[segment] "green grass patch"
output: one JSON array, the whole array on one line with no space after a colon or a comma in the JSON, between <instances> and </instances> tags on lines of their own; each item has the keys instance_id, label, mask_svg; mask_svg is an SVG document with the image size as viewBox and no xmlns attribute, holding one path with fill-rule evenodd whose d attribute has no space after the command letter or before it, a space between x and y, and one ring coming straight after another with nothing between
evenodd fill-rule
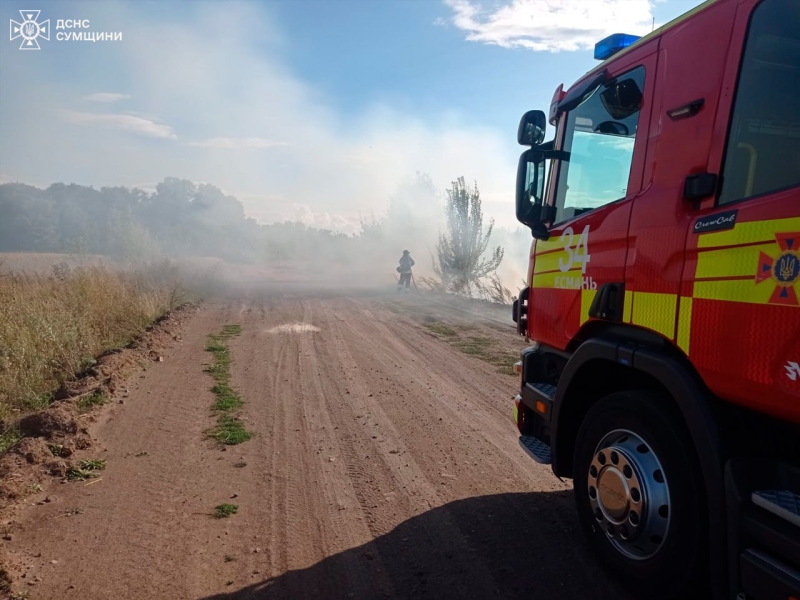
<instances>
[{"instance_id":1,"label":"green grass patch","mask_svg":"<svg viewBox=\"0 0 800 600\"><path fill-rule=\"evenodd\" d=\"M222 335L226 337L232 337L240 334L242 330L241 325L235 324L230 325L226 325L223 327L223 331Z\"/></svg>"},{"instance_id":2,"label":"green grass patch","mask_svg":"<svg viewBox=\"0 0 800 600\"><path fill-rule=\"evenodd\" d=\"M252 434L246 430L243 423L239 418L228 415L221 415L218 419L216 426L210 430L209 435L222 444L227 445L237 445L252 439Z\"/></svg>"},{"instance_id":3,"label":"green grass patch","mask_svg":"<svg viewBox=\"0 0 800 600\"><path fill-rule=\"evenodd\" d=\"M68 452L63 445L57 444L48 444L48 448L55 457L66 457L68 454Z\"/></svg>"},{"instance_id":4,"label":"green grass patch","mask_svg":"<svg viewBox=\"0 0 800 600\"><path fill-rule=\"evenodd\" d=\"M97 472L106 468L106 461L102 459L86 459L81 461L78 466L69 468L66 473L66 479L70 481L81 481L97 477Z\"/></svg>"},{"instance_id":5,"label":"green grass patch","mask_svg":"<svg viewBox=\"0 0 800 600\"><path fill-rule=\"evenodd\" d=\"M88 459L80 461L79 466L81 470L88 472L95 471L104 470L106 466L106 461L103 459Z\"/></svg>"},{"instance_id":6,"label":"green grass patch","mask_svg":"<svg viewBox=\"0 0 800 600\"><path fill-rule=\"evenodd\" d=\"M519 360L519 353L500 346L496 341L488 337L476 337L467 338L453 345L465 353L474 356L496 367L498 372L509 375L515 375L513 371L513 364Z\"/></svg>"},{"instance_id":7,"label":"green grass patch","mask_svg":"<svg viewBox=\"0 0 800 600\"><path fill-rule=\"evenodd\" d=\"M80 413L85 413L90 411L94 408L106 404L109 400L109 399L105 392L101 390L96 390L96 391L88 395L81 397L76 403L78 409Z\"/></svg>"},{"instance_id":8,"label":"green grass patch","mask_svg":"<svg viewBox=\"0 0 800 600\"><path fill-rule=\"evenodd\" d=\"M52 403L52 395L48 393L30 396L20 399L20 405L24 413L25 412L33 412L45 409Z\"/></svg>"},{"instance_id":9,"label":"green grass patch","mask_svg":"<svg viewBox=\"0 0 800 600\"><path fill-rule=\"evenodd\" d=\"M227 353L227 347L220 340L219 342L216 335L209 335L210 341L206 348L206 351L214 353Z\"/></svg>"},{"instance_id":10,"label":"green grass patch","mask_svg":"<svg viewBox=\"0 0 800 600\"><path fill-rule=\"evenodd\" d=\"M226 518L237 513L238 511L238 505L225 503L216 506L212 515L215 518L219 519Z\"/></svg>"},{"instance_id":11,"label":"green grass patch","mask_svg":"<svg viewBox=\"0 0 800 600\"><path fill-rule=\"evenodd\" d=\"M217 356L217 360L213 364L206 368L206 372L210 374L215 380L222 383L227 382L229 376L230 360L226 354L225 356Z\"/></svg>"},{"instance_id":12,"label":"green grass patch","mask_svg":"<svg viewBox=\"0 0 800 600\"><path fill-rule=\"evenodd\" d=\"M433 333L440 336L450 337L457 336L457 332L451 327L443 323L439 322L434 322L425 324L426 328Z\"/></svg>"},{"instance_id":13,"label":"green grass patch","mask_svg":"<svg viewBox=\"0 0 800 600\"><path fill-rule=\"evenodd\" d=\"M480 359L496 367L498 372L509 375L515 375L513 371L513 364L520 359L518 350L506 347L498 340L490 336L472 334L478 328L467 324L451 326L440 322L424 323L424 327L449 344L463 353Z\"/></svg>"},{"instance_id":14,"label":"green grass patch","mask_svg":"<svg viewBox=\"0 0 800 600\"><path fill-rule=\"evenodd\" d=\"M212 387L212 391L217 397L217 399L212 407L213 410L218 411L230 411L238 409L243 405L242 400L229 384L225 383L218 383Z\"/></svg>"},{"instance_id":15,"label":"green grass patch","mask_svg":"<svg viewBox=\"0 0 800 600\"><path fill-rule=\"evenodd\" d=\"M72 467L67 470L66 475L66 479L69 481L82 481L96 477L97 477L96 473L91 471L87 471L77 467Z\"/></svg>"},{"instance_id":16,"label":"green grass patch","mask_svg":"<svg viewBox=\"0 0 800 600\"><path fill-rule=\"evenodd\" d=\"M470 355L483 356L487 354L490 348L492 341L492 339L488 337L474 336L469 337L453 342L454 346L463 352Z\"/></svg>"},{"instance_id":17,"label":"green grass patch","mask_svg":"<svg viewBox=\"0 0 800 600\"><path fill-rule=\"evenodd\" d=\"M230 380L230 366L232 361L229 348L227 346L227 341L241 332L241 325L225 325L220 334L209 334L206 350L214 355L214 362L206 370L217 383L211 388L217 399L212 408L216 411L231 411L239 409L243 404L241 399L231 385Z\"/></svg>"},{"instance_id":18,"label":"green grass patch","mask_svg":"<svg viewBox=\"0 0 800 600\"><path fill-rule=\"evenodd\" d=\"M252 434L246 430L240 418L230 414L242 408L244 402L233 387L230 380L230 368L232 360L230 350L227 345L228 340L240 334L242 329L240 325L233 324L224 326L219 334L209 334L206 350L213 355L214 361L205 371L211 375L216 384L210 389L216 398L211 410L222 414L218 417L216 426L209 430L208 434L220 443L226 445L234 445L242 443L251 439Z\"/></svg>"},{"instance_id":19,"label":"green grass patch","mask_svg":"<svg viewBox=\"0 0 800 600\"><path fill-rule=\"evenodd\" d=\"M210 352L220 352L224 353L228 351L226 344L228 340L240 334L242 330L241 326L237 324L225 325L220 333L216 334L209 334L208 338L208 345L206 349Z\"/></svg>"},{"instance_id":20,"label":"green grass patch","mask_svg":"<svg viewBox=\"0 0 800 600\"><path fill-rule=\"evenodd\" d=\"M0 453L4 452L10 448L20 440L22 436L18 428L14 427L10 427L10 428L0 432Z\"/></svg>"}]
</instances>

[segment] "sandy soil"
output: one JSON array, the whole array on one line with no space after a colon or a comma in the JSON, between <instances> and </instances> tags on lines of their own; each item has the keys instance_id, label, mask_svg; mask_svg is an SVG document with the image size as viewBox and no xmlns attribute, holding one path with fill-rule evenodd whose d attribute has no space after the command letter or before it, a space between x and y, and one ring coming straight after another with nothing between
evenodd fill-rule
<instances>
[{"instance_id":1,"label":"sandy soil","mask_svg":"<svg viewBox=\"0 0 800 600\"><path fill-rule=\"evenodd\" d=\"M91 432L97 443L87 456L108 461L100 479L51 486L30 497L17 513L13 539L0 542L25 570L15 589L29 591L31 599L202 599L543 598L623 598L590 556L574 514L571 487L521 452L510 414L516 380L480 358L466 355L433 334L423 325L449 318L446 309L411 297L399 299L368 295L249 293L192 315L180 342L129 384L129 397L107 409ZM254 439L223 451L203 434L213 424L211 378L202 370L212 357L204 350L207 335L235 322L243 332L230 341L233 383L245 402L243 415ZM519 349L524 343L511 329L490 321L478 329ZM211 518L212 507L225 502L238 504L238 513L226 519ZM453 324L465 315L452 313ZM302 323L313 327L280 327Z\"/></svg>"}]
</instances>

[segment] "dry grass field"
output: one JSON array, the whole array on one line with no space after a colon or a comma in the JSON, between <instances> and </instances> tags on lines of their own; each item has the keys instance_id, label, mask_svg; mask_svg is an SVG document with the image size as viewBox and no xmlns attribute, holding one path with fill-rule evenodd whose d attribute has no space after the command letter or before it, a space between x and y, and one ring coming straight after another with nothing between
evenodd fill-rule
<instances>
[{"instance_id":1,"label":"dry grass field","mask_svg":"<svg viewBox=\"0 0 800 600\"><path fill-rule=\"evenodd\" d=\"M89 367L96 356L108 350L126 345L155 320L185 298L175 278L165 272L116 271L104 266L70 266L65 260L51 264L49 270L43 267L52 257L29 255L25 261L19 260L13 271L1 265L0 277L0 452L16 441L15 423L22 415L49 405L52 392L63 382ZM27 262L26 273L19 268L21 262Z\"/></svg>"}]
</instances>

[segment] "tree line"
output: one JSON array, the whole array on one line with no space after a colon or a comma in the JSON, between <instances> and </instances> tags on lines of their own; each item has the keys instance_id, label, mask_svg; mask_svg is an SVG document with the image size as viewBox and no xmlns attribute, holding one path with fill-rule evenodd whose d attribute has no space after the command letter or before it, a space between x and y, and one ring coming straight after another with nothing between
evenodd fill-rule
<instances>
[{"instance_id":1,"label":"tree line","mask_svg":"<svg viewBox=\"0 0 800 600\"><path fill-rule=\"evenodd\" d=\"M149 193L137 188L115 187L94 188L73 184L56 183L44 189L17 183L0 184L0 251L75 253L97 254L137 260L161 254L177 256L216 256L230 260L254 260L264 228L254 220L246 217L241 203L214 186L168 177L156 186L155 192Z\"/></svg>"},{"instance_id":2,"label":"tree line","mask_svg":"<svg viewBox=\"0 0 800 600\"><path fill-rule=\"evenodd\" d=\"M497 287L496 269L504 258L502 247L489 248L494 222L485 226L477 184L469 187L462 176L452 183L443 206L429 176L419 173L402 184L389 200L387 211L380 216L362 220L359 234L351 236L294 222L262 224L246 216L242 203L213 185L166 177L152 192L123 187L103 187L99 189L73 184L55 183L44 189L20 183L0 184L0 252L41 252L103 255L135 262L161 256L211 256L234 262L249 262L305 260L344 264L368 260L393 264L402 249L408 247L417 252L418 263L429 253L433 275L424 280L430 287L463 295L484 294L486 286Z\"/></svg>"}]
</instances>

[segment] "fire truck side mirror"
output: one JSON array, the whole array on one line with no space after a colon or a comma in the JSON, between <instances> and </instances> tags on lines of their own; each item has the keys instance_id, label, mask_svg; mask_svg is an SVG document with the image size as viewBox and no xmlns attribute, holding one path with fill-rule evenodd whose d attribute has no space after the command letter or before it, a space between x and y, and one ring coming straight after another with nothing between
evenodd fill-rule
<instances>
[{"instance_id":1,"label":"fire truck side mirror","mask_svg":"<svg viewBox=\"0 0 800 600\"><path fill-rule=\"evenodd\" d=\"M540 239L548 239L547 229L543 220L544 183L545 179L545 153L533 148L522 153L518 165L516 192L516 214L517 220L531 229L534 236Z\"/></svg>"},{"instance_id":2,"label":"fire truck side mirror","mask_svg":"<svg viewBox=\"0 0 800 600\"><path fill-rule=\"evenodd\" d=\"M532 110L525 113L521 118L518 129L518 144L526 146L538 146L544 141L547 119L545 113L540 110Z\"/></svg>"}]
</instances>

